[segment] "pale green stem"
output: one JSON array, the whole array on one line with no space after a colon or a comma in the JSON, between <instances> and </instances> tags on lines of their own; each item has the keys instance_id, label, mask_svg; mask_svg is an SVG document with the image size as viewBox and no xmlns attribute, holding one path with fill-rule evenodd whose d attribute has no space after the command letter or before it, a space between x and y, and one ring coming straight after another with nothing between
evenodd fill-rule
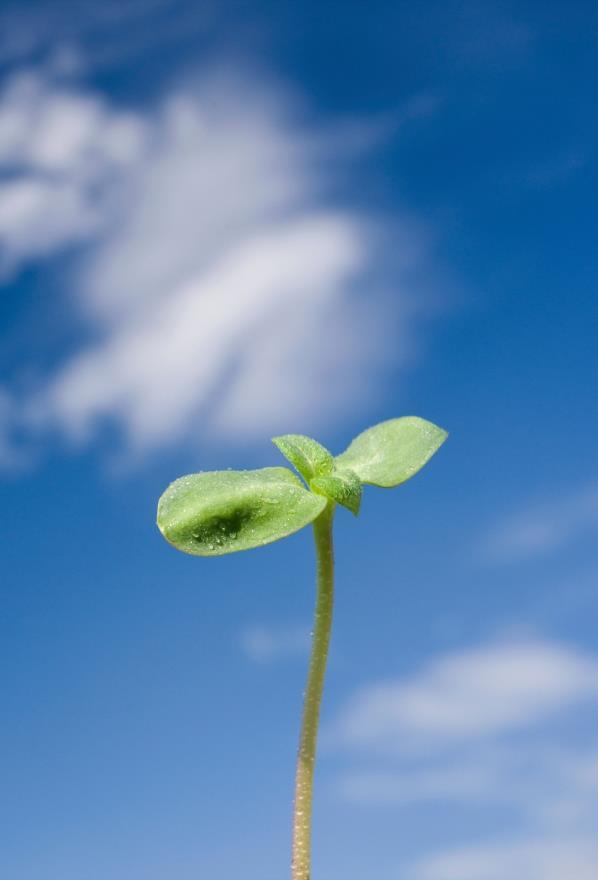
<instances>
[{"instance_id":1,"label":"pale green stem","mask_svg":"<svg viewBox=\"0 0 598 880\"><path fill-rule=\"evenodd\" d=\"M311 832L314 770L320 711L329 646L333 612L334 570L332 531L334 504L330 502L314 523L314 534L317 558L317 596L311 654L305 695L297 764L293 829L292 880L310 880L311 866Z\"/></svg>"}]
</instances>

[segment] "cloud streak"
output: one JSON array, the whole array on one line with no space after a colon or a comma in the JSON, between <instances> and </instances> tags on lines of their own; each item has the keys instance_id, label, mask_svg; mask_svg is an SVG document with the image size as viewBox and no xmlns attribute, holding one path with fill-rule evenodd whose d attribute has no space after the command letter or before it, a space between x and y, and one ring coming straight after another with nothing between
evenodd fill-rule
<instances>
[{"instance_id":1,"label":"cloud streak","mask_svg":"<svg viewBox=\"0 0 598 880\"><path fill-rule=\"evenodd\" d=\"M240 635L240 645L243 652L253 662L264 664L308 654L310 640L308 627L298 626L273 626L264 624L247 626Z\"/></svg>"},{"instance_id":2,"label":"cloud streak","mask_svg":"<svg viewBox=\"0 0 598 880\"><path fill-rule=\"evenodd\" d=\"M508 878L525 878L531 880L595 880L598 857L598 847L592 838L575 836L562 840L555 840L544 837L467 846L435 855L423 860L406 875L410 880L504 880Z\"/></svg>"},{"instance_id":3,"label":"cloud streak","mask_svg":"<svg viewBox=\"0 0 598 880\"><path fill-rule=\"evenodd\" d=\"M391 748L398 743L435 743L463 741L484 735L499 734L538 723L564 707L598 697L598 659L557 643L533 641L489 645L443 657L431 663L412 678L371 684L356 694L341 713L335 728L339 741L353 746Z\"/></svg>"},{"instance_id":4,"label":"cloud streak","mask_svg":"<svg viewBox=\"0 0 598 880\"><path fill-rule=\"evenodd\" d=\"M550 500L543 505L535 506L516 514L495 526L482 541L482 553L485 559L501 562L507 562L544 556L562 548L584 535L598 530L598 484L593 483L577 490L560 496L558 499Z\"/></svg>"}]
</instances>

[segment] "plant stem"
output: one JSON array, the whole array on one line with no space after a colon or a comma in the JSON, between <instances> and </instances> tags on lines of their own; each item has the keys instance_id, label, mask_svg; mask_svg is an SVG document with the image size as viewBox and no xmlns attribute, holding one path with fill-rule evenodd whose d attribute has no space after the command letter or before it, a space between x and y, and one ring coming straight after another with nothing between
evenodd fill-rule
<instances>
[{"instance_id":1,"label":"plant stem","mask_svg":"<svg viewBox=\"0 0 598 880\"><path fill-rule=\"evenodd\" d=\"M329 646L333 612L334 572L332 529L334 503L330 502L314 523L314 533L317 561L317 596L310 662L305 694L297 763L293 828L292 880L310 880L311 866L311 832L314 770L320 711Z\"/></svg>"}]
</instances>

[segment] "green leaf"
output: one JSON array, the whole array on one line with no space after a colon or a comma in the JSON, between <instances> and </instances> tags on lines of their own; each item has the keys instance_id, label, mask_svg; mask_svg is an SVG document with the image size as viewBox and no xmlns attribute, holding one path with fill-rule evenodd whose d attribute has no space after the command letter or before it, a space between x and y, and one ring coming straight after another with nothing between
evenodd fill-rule
<instances>
[{"instance_id":1,"label":"green leaf","mask_svg":"<svg viewBox=\"0 0 598 880\"><path fill-rule=\"evenodd\" d=\"M403 483L421 469L447 438L447 432L432 423L417 417L403 417L383 422L365 431L356 437L345 452L335 459L335 463L342 467L347 467L354 471L363 483L389 488Z\"/></svg>"},{"instance_id":2,"label":"green leaf","mask_svg":"<svg viewBox=\"0 0 598 880\"><path fill-rule=\"evenodd\" d=\"M362 496L362 485L358 476L352 471L348 469L335 469L333 474L314 477L310 484L312 490L324 495L347 508L356 516L358 515Z\"/></svg>"},{"instance_id":3,"label":"green leaf","mask_svg":"<svg viewBox=\"0 0 598 880\"><path fill-rule=\"evenodd\" d=\"M219 471L194 474L178 479L167 488L158 504L157 524L164 537L179 550L193 555L206 556L218 556L261 546L292 534L313 521L326 506L325 498L307 491L297 477L287 468L277 467L250 471Z\"/></svg>"},{"instance_id":4,"label":"green leaf","mask_svg":"<svg viewBox=\"0 0 598 880\"><path fill-rule=\"evenodd\" d=\"M308 483L315 476L331 473L334 465L333 455L324 447L316 441L304 435L289 434L273 438L272 441L287 459L305 479Z\"/></svg>"}]
</instances>

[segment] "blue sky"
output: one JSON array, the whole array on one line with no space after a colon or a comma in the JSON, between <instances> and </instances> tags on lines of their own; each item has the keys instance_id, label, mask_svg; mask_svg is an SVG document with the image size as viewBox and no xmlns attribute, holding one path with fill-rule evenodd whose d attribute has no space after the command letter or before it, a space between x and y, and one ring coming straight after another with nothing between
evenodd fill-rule
<instances>
[{"instance_id":1,"label":"blue sky","mask_svg":"<svg viewBox=\"0 0 598 880\"><path fill-rule=\"evenodd\" d=\"M598 557L596 212L598 128L596 112L598 13L590 3L298 3L156 3L3 4L0 15L0 476L2 482L1 773L2 876L12 880L229 880L277 880L288 872L292 779L313 597L313 557L309 530L259 551L213 560L185 558L164 543L154 525L156 499L173 478L194 470L279 464L270 436L279 432L311 432L336 453L368 424L402 414L419 414L449 429L451 438L422 474L395 492L367 489L359 521L341 510L337 517L337 607L316 790L314 880L507 880L596 880L598 799Z\"/></svg>"}]
</instances>

